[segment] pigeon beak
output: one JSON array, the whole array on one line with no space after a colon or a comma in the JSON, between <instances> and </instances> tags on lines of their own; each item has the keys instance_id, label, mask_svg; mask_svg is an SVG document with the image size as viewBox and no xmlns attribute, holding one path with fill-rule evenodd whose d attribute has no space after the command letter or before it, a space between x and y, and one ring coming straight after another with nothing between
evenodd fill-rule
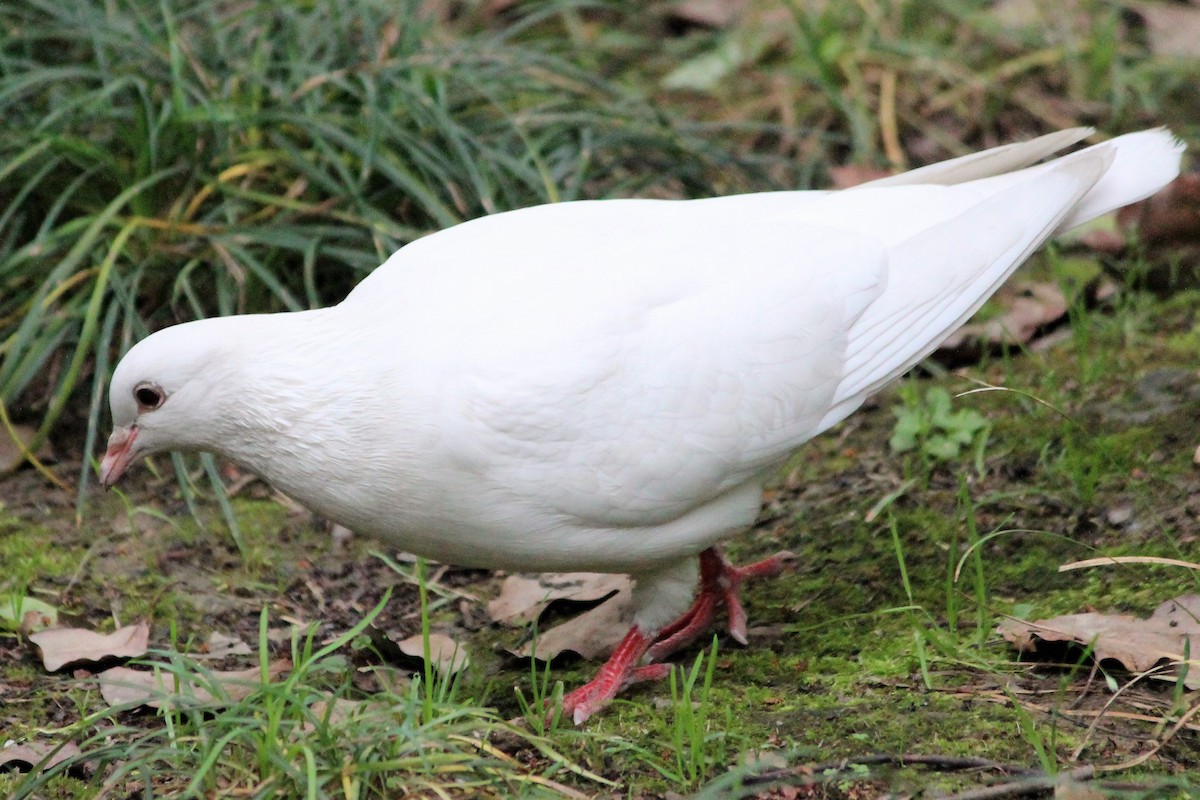
<instances>
[{"instance_id":1,"label":"pigeon beak","mask_svg":"<svg viewBox=\"0 0 1200 800\"><path fill-rule=\"evenodd\" d=\"M109 439L106 452L101 462L100 475L100 483L106 489L111 488L126 470L136 454L134 447L138 432L137 424L132 424L126 427L116 427Z\"/></svg>"}]
</instances>

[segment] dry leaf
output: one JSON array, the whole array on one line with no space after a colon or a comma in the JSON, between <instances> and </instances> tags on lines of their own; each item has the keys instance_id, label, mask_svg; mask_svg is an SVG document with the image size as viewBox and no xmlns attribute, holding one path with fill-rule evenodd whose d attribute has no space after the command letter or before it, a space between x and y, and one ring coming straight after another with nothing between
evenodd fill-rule
<instances>
[{"instance_id":1,"label":"dry leaf","mask_svg":"<svg viewBox=\"0 0 1200 800\"><path fill-rule=\"evenodd\" d=\"M955 364L976 362L986 352L991 352L1005 345L1028 343L1047 327L1066 318L1068 302L1058 286L1045 283L1015 284L997 293L997 299L1006 304L1007 308L1002 314L984 322L964 325L942 343L937 350L937 360Z\"/></svg>"},{"instance_id":2,"label":"dry leaf","mask_svg":"<svg viewBox=\"0 0 1200 800\"><path fill-rule=\"evenodd\" d=\"M627 586L602 604L562 624L542 632L537 638L516 650L509 650L515 655L526 658L533 657L543 660L551 660L564 652L576 653L586 659L595 659L608 656L627 633L632 622L631 588Z\"/></svg>"},{"instance_id":3,"label":"dry leaf","mask_svg":"<svg viewBox=\"0 0 1200 800\"><path fill-rule=\"evenodd\" d=\"M1181 662L1185 651L1195 654L1200 652L1200 595L1193 594L1163 602L1149 618L1095 613L1067 615L1031 622L1012 619L1003 621L997 631L1021 651L1037 652L1039 642L1067 642L1093 646L1093 656L1098 661L1113 659L1132 672L1142 672L1156 666L1160 661ZM1191 689L1200 688L1200 664L1193 659L1184 683Z\"/></svg>"},{"instance_id":4,"label":"dry leaf","mask_svg":"<svg viewBox=\"0 0 1200 800\"><path fill-rule=\"evenodd\" d=\"M1183 174L1153 197L1125 207L1116 212L1114 230L1090 230L1081 237L1082 243L1096 251L1120 259L1117 265L1106 263L1106 267L1120 278L1126 279L1123 255L1127 253L1127 243L1135 238L1140 246L1139 254L1146 266L1136 276L1149 289L1162 293L1168 293L1200 284L1200 173Z\"/></svg>"},{"instance_id":5,"label":"dry leaf","mask_svg":"<svg viewBox=\"0 0 1200 800\"><path fill-rule=\"evenodd\" d=\"M81 752L73 742L66 742L60 745L51 743L32 742L23 744L12 744L0 749L0 772L13 765L22 770L30 770L48 756L48 761L43 765L43 769L51 767L65 760L79 756Z\"/></svg>"},{"instance_id":6,"label":"dry leaf","mask_svg":"<svg viewBox=\"0 0 1200 800\"><path fill-rule=\"evenodd\" d=\"M1125 0L1124 7L1136 13L1143 21L1145 28L1146 43L1151 53L1158 56L1190 58L1200 57L1200 7L1186 2L1149 2L1145 0Z\"/></svg>"},{"instance_id":7,"label":"dry leaf","mask_svg":"<svg viewBox=\"0 0 1200 800\"><path fill-rule=\"evenodd\" d=\"M567 601L575 603L596 604L631 586L631 579L625 575L578 572L580 573L548 573L533 577L513 575L506 578L499 596L488 604L488 614L494 621L514 626L522 625L539 618L546 608L557 601Z\"/></svg>"},{"instance_id":8,"label":"dry leaf","mask_svg":"<svg viewBox=\"0 0 1200 800\"><path fill-rule=\"evenodd\" d=\"M204 644L204 652L194 656L198 658L221 659L229 656L240 655L249 655L254 652L246 643L235 637L230 637L213 630Z\"/></svg>"},{"instance_id":9,"label":"dry leaf","mask_svg":"<svg viewBox=\"0 0 1200 800\"><path fill-rule=\"evenodd\" d=\"M176 686L177 673L165 670L147 671L116 666L99 674L101 695L110 706L129 704L145 705L158 709L168 705L208 705L219 699L212 693L213 683L221 689L220 702L238 702L262 685L262 673L259 667L230 671L218 671L182 676L189 678L189 682ZM268 678L273 680L291 668L290 659L279 659L268 664Z\"/></svg>"},{"instance_id":10,"label":"dry leaf","mask_svg":"<svg viewBox=\"0 0 1200 800\"><path fill-rule=\"evenodd\" d=\"M144 655L147 649L149 629L146 621L135 625L123 627L109 634L102 634L80 628L58 628L41 631L30 635L29 639L40 649L44 666L50 672L56 671L68 665L86 662L93 663L109 658L130 658Z\"/></svg>"},{"instance_id":11,"label":"dry leaf","mask_svg":"<svg viewBox=\"0 0 1200 800\"><path fill-rule=\"evenodd\" d=\"M892 176L892 172L872 165L860 164L846 164L828 168L833 189L846 189L876 180Z\"/></svg>"},{"instance_id":12,"label":"dry leaf","mask_svg":"<svg viewBox=\"0 0 1200 800\"><path fill-rule=\"evenodd\" d=\"M348 722L368 718L376 718L387 725L392 725L389 704L373 699L358 701L341 698L335 698L327 694L324 699L313 701L308 708L314 718L324 721L329 725L335 727L344 725ZM306 720L301 729L307 732L313 732L317 726Z\"/></svg>"},{"instance_id":13,"label":"dry leaf","mask_svg":"<svg viewBox=\"0 0 1200 800\"><path fill-rule=\"evenodd\" d=\"M367 701L357 701L340 698L330 698L316 701L310 704L309 709L316 718L327 721L331 726L339 726L359 716L372 705L380 705ZM304 727L312 727L306 722Z\"/></svg>"},{"instance_id":14,"label":"dry leaf","mask_svg":"<svg viewBox=\"0 0 1200 800\"><path fill-rule=\"evenodd\" d=\"M1126 231L1135 227L1142 242L1150 246L1161 246L1172 243L1186 243L1195 244L1200 242L1200 173L1187 173L1180 176L1153 197L1120 209L1117 213L1117 224Z\"/></svg>"},{"instance_id":15,"label":"dry leaf","mask_svg":"<svg viewBox=\"0 0 1200 800\"><path fill-rule=\"evenodd\" d=\"M466 647L445 634L431 633L429 637L429 652L434 668L444 675L453 675L469 667L470 660ZM419 634L394 642L403 654L412 658L424 659L424 648L423 637Z\"/></svg>"},{"instance_id":16,"label":"dry leaf","mask_svg":"<svg viewBox=\"0 0 1200 800\"><path fill-rule=\"evenodd\" d=\"M1106 800L1110 797L1109 793L1094 785L1076 781L1066 778L1054 786L1054 800Z\"/></svg>"},{"instance_id":17,"label":"dry leaf","mask_svg":"<svg viewBox=\"0 0 1200 800\"><path fill-rule=\"evenodd\" d=\"M25 461L23 450L8 432L0 432L0 475L17 470ZM36 428L21 424L13 424L13 430L23 443L31 442L35 437L37 432ZM47 440L38 449L34 454L36 458L44 463L54 461L54 454Z\"/></svg>"}]
</instances>

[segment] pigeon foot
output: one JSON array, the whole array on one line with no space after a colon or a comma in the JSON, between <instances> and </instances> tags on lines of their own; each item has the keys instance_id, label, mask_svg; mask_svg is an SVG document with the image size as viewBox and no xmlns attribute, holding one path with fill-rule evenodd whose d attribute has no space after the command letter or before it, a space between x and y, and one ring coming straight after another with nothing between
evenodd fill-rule
<instances>
[{"instance_id":1,"label":"pigeon foot","mask_svg":"<svg viewBox=\"0 0 1200 800\"><path fill-rule=\"evenodd\" d=\"M564 696L562 702L563 713L570 716L575 725L581 724L611 701L623 689L638 682L666 678L673 666L669 664L639 664L655 640L634 625L609 658L590 682Z\"/></svg>"},{"instance_id":2,"label":"pigeon foot","mask_svg":"<svg viewBox=\"0 0 1200 800\"><path fill-rule=\"evenodd\" d=\"M743 645L747 644L747 616L739 598L741 585L747 580L777 576L793 556L791 552L783 551L765 559L740 567L733 566L723 553L714 546L700 553L700 587L692 606L676 620L662 629L648 649L648 656L651 661L658 661L691 644L708 631L712 626L718 604L724 604L728 620L728 632L733 639Z\"/></svg>"},{"instance_id":3,"label":"pigeon foot","mask_svg":"<svg viewBox=\"0 0 1200 800\"><path fill-rule=\"evenodd\" d=\"M758 562L735 568L718 548L712 547L700 553L700 586L692 606L677 619L652 636L634 625L599 671L593 680L563 697L563 711L578 725L602 708L628 686L644 681L664 678L671 672L672 665L657 662L692 643L711 628L718 604L724 605L728 618L728 632L738 643L746 644L746 615L739 597L740 585L747 580L777 576L793 554L785 551Z\"/></svg>"}]
</instances>

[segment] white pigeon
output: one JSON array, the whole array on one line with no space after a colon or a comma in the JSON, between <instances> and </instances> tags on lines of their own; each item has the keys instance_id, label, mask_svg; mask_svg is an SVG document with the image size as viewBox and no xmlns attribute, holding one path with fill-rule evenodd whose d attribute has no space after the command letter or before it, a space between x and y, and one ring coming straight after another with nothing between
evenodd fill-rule
<instances>
[{"instance_id":1,"label":"white pigeon","mask_svg":"<svg viewBox=\"0 0 1200 800\"><path fill-rule=\"evenodd\" d=\"M1092 133L1077 128L934 165L844 191L786 191L687 201L626 199L552 204L480 218L420 239L400 249L338 305L320 310L199 320L158 331L133 347L114 371L109 398L115 427L100 472L107 487L141 456L166 450L207 450L232 460L333 521L443 563L510 570L623 572L636 577L634 626L594 680L564 698L564 710L580 723L633 681L665 675L661 659L707 630L719 605L726 606L732 636L745 642L745 618L736 594L743 579L779 571L778 557L741 569L730 566L716 546L755 520L764 484L801 444L834 425L928 354L974 312L1035 248L1055 234L1154 193L1177 175L1183 146L1163 129L1130 134L1036 166L1029 166Z\"/></svg>"}]
</instances>

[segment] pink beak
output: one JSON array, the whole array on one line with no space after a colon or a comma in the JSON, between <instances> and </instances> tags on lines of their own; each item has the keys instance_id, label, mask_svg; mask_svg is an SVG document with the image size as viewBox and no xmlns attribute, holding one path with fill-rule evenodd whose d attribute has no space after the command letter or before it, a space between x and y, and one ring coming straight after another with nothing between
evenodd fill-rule
<instances>
[{"instance_id":1,"label":"pink beak","mask_svg":"<svg viewBox=\"0 0 1200 800\"><path fill-rule=\"evenodd\" d=\"M139 430L135 424L127 427L119 427L115 428L109 439L106 452L101 462L100 475L100 484L107 489L117 482L121 476L132 462L135 455L134 444Z\"/></svg>"}]
</instances>

